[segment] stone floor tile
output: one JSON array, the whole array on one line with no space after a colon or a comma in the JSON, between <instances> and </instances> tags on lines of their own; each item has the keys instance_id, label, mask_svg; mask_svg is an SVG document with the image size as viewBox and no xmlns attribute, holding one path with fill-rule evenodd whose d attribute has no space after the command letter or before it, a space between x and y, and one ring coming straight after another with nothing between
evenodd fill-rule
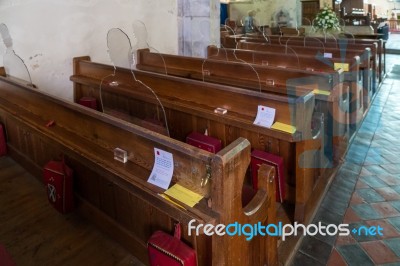
<instances>
[{"instance_id":1,"label":"stone floor tile","mask_svg":"<svg viewBox=\"0 0 400 266\"><path fill-rule=\"evenodd\" d=\"M396 191L390 187L384 187L382 188L376 188L375 190L387 201L391 201L400 200L400 194ZM390 182L390 180L387 181L385 180L386 183Z\"/></svg>"},{"instance_id":2,"label":"stone floor tile","mask_svg":"<svg viewBox=\"0 0 400 266\"><path fill-rule=\"evenodd\" d=\"M360 179L362 181L368 185L373 188L377 188L386 187L389 185L380 179L375 175L371 175L369 176L361 176Z\"/></svg>"},{"instance_id":3,"label":"stone floor tile","mask_svg":"<svg viewBox=\"0 0 400 266\"><path fill-rule=\"evenodd\" d=\"M341 235L337 236L337 238L335 243L335 247L341 246L343 245L347 245L354 244L358 243L356 239L350 234L349 235L339 236Z\"/></svg>"},{"instance_id":4,"label":"stone floor tile","mask_svg":"<svg viewBox=\"0 0 400 266\"><path fill-rule=\"evenodd\" d=\"M368 204L358 204L356 205L351 205L351 208L355 211L358 216L364 220L367 220L378 219L382 217Z\"/></svg>"},{"instance_id":5,"label":"stone floor tile","mask_svg":"<svg viewBox=\"0 0 400 266\"><path fill-rule=\"evenodd\" d=\"M338 251L345 260L349 265L373 266L374 264L373 262L361 247L357 244L352 244L354 245L343 245L337 248Z\"/></svg>"},{"instance_id":6,"label":"stone floor tile","mask_svg":"<svg viewBox=\"0 0 400 266\"><path fill-rule=\"evenodd\" d=\"M400 256L400 238L390 238L392 239L386 239L382 241L385 243L399 258Z\"/></svg>"},{"instance_id":7,"label":"stone floor tile","mask_svg":"<svg viewBox=\"0 0 400 266\"><path fill-rule=\"evenodd\" d=\"M379 202L385 201L385 200L375 189L371 188L366 188L364 189L360 189L356 190L357 194L362 198L368 203Z\"/></svg>"},{"instance_id":8,"label":"stone floor tile","mask_svg":"<svg viewBox=\"0 0 400 266\"><path fill-rule=\"evenodd\" d=\"M373 132L358 132L357 135L357 137L371 141L373 140L375 133ZM380 108L375 108L378 109L382 109Z\"/></svg>"},{"instance_id":9,"label":"stone floor tile","mask_svg":"<svg viewBox=\"0 0 400 266\"><path fill-rule=\"evenodd\" d=\"M351 198L352 194L353 193L355 184L344 180L332 183L328 191L328 195L326 196L333 196L331 197L337 198L344 202L348 203Z\"/></svg>"},{"instance_id":10,"label":"stone floor tile","mask_svg":"<svg viewBox=\"0 0 400 266\"><path fill-rule=\"evenodd\" d=\"M382 175L377 177L380 179L390 186L392 186L399 185L400 187L400 175L396 176L398 175Z\"/></svg>"},{"instance_id":11,"label":"stone floor tile","mask_svg":"<svg viewBox=\"0 0 400 266\"><path fill-rule=\"evenodd\" d=\"M364 165L379 165L385 163L389 162L383 157L379 155L374 155L376 156L367 156L364 161Z\"/></svg>"},{"instance_id":12,"label":"stone floor tile","mask_svg":"<svg viewBox=\"0 0 400 266\"><path fill-rule=\"evenodd\" d=\"M356 187L356 189L366 188L370 188L366 183L359 179L357 182Z\"/></svg>"},{"instance_id":13,"label":"stone floor tile","mask_svg":"<svg viewBox=\"0 0 400 266\"><path fill-rule=\"evenodd\" d=\"M320 206L328 210L333 213L343 216L348 206L348 201L344 201L343 199L337 197L335 194L331 193L328 192L323 200Z\"/></svg>"},{"instance_id":14,"label":"stone floor tile","mask_svg":"<svg viewBox=\"0 0 400 266\"><path fill-rule=\"evenodd\" d=\"M388 172L383 168L379 165L370 165L368 166L363 167L370 172L376 175L381 175L388 174Z\"/></svg>"},{"instance_id":15,"label":"stone floor tile","mask_svg":"<svg viewBox=\"0 0 400 266\"><path fill-rule=\"evenodd\" d=\"M400 163L400 156L392 153L388 154L390 153L385 153L387 154L382 154L382 155L384 158L392 163Z\"/></svg>"},{"instance_id":16,"label":"stone floor tile","mask_svg":"<svg viewBox=\"0 0 400 266\"><path fill-rule=\"evenodd\" d=\"M347 161L354 164L363 165L365 158L365 156L355 155L347 157L346 156L346 161Z\"/></svg>"},{"instance_id":17,"label":"stone floor tile","mask_svg":"<svg viewBox=\"0 0 400 266\"><path fill-rule=\"evenodd\" d=\"M362 220L352 208L348 208L346 211L344 218L343 223L348 224L352 223L361 222Z\"/></svg>"},{"instance_id":18,"label":"stone floor tile","mask_svg":"<svg viewBox=\"0 0 400 266\"><path fill-rule=\"evenodd\" d=\"M371 106L370 112L372 112L370 116L369 114L364 120L366 123L377 124L379 121L382 115L383 108L379 106L375 105ZM360 136L360 134L357 135Z\"/></svg>"},{"instance_id":19,"label":"stone floor tile","mask_svg":"<svg viewBox=\"0 0 400 266\"><path fill-rule=\"evenodd\" d=\"M323 242L324 242L332 247L333 247L336 241L337 237L337 235L329 235L325 233L324 235L318 234L317 233L314 237L319 240ZM328 224L322 222L321 224L326 227Z\"/></svg>"},{"instance_id":20,"label":"stone floor tile","mask_svg":"<svg viewBox=\"0 0 400 266\"><path fill-rule=\"evenodd\" d=\"M327 261L332 250L332 245L330 245L313 237L309 236L305 236L307 237L304 237L299 250L304 254L320 262L321 263L326 264Z\"/></svg>"},{"instance_id":21,"label":"stone floor tile","mask_svg":"<svg viewBox=\"0 0 400 266\"><path fill-rule=\"evenodd\" d=\"M377 203L371 203L371 205L381 216L383 218L393 217L400 216L400 212L393 207L389 202L381 202Z\"/></svg>"},{"instance_id":22,"label":"stone floor tile","mask_svg":"<svg viewBox=\"0 0 400 266\"><path fill-rule=\"evenodd\" d=\"M338 171L345 170L346 170L350 172L354 173L358 175L360 172L362 168L362 166L356 164L350 163L352 162L345 161L342 165L340 170Z\"/></svg>"},{"instance_id":23,"label":"stone floor tile","mask_svg":"<svg viewBox=\"0 0 400 266\"><path fill-rule=\"evenodd\" d=\"M364 222L369 226L374 226L382 228L383 236L378 236L379 239L386 239L391 238L400 237L400 231L399 231L394 227L385 219L380 219L376 220L371 220Z\"/></svg>"},{"instance_id":24,"label":"stone floor tile","mask_svg":"<svg viewBox=\"0 0 400 266\"><path fill-rule=\"evenodd\" d=\"M388 218L387 220L390 224L394 226L394 228L400 232L400 217L390 217L392 218Z\"/></svg>"},{"instance_id":25,"label":"stone floor tile","mask_svg":"<svg viewBox=\"0 0 400 266\"><path fill-rule=\"evenodd\" d=\"M347 264L344 259L336 249L334 248L327 263L327 266L347 266Z\"/></svg>"},{"instance_id":26,"label":"stone floor tile","mask_svg":"<svg viewBox=\"0 0 400 266\"><path fill-rule=\"evenodd\" d=\"M366 203L366 202L362 197L358 195L357 190L353 193L351 200L350 199L350 204L359 204Z\"/></svg>"},{"instance_id":27,"label":"stone floor tile","mask_svg":"<svg viewBox=\"0 0 400 266\"><path fill-rule=\"evenodd\" d=\"M319 222L323 222L327 224L333 224L338 225L342 222L343 218L343 216L336 213L332 212L328 209L323 207L320 207L317 212L313 220L313 223L316 224Z\"/></svg>"},{"instance_id":28,"label":"stone floor tile","mask_svg":"<svg viewBox=\"0 0 400 266\"><path fill-rule=\"evenodd\" d=\"M391 201L389 202L396 210L400 211L400 201Z\"/></svg>"},{"instance_id":29,"label":"stone floor tile","mask_svg":"<svg viewBox=\"0 0 400 266\"><path fill-rule=\"evenodd\" d=\"M354 139L351 146L351 153L364 154L364 155L367 154L369 149L371 140L370 139L366 139L357 135ZM371 133L368 131L361 131L358 133L364 134L362 133L366 134ZM375 129L377 126L378 125L374 125Z\"/></svg>"},{"instance_id":30,"label":"stone floor tile","mask_svg":"<svg viewBox=\"0 0 400 266\"><path fill-rule=\"evenodd\" d=\"M388 172L388 173L393 174L400 174L400 165L398 164L384 164L380 166Z\"/></svg>"},{"instance_id":31,"label":"stone floor tile","mask_svg":"<svg viewBox=\"0 0 400 266\"><path fill-rule=\"evenodd\" d=\"M291 266L306 266L304 265L322 266L326 264L321 263L310 257L300 252L297 252L293 259L291 263Z\"/></svg>"},{"instance_id":32,"label":"stone floor tile","mask_svg":"<svg viewBox=\"0 0 400 266\"><path fill-rule=\"evenodd\" d=\"M390 151L395 150L389 145L392 145L392 142L383 137L381 138L377 136L376 135L372 143L371 144L371 148L386 147L387 150Z\"/></svg>"},{"instance_id":33,"label":"stone floor tile","mask_svg":"<svg viewBox=\"0 0 400 266\"><path fill-rule=\"evenodd\" d=\"M329 188L329 190L333 190L342 191L348 194L350 194L352 193L357 182L357 179L353 179L352 177L345 177L343 176L339 178L335 178L335 180L333 180L331 185Z\"/></svg>"},{"instance_id":34,"label":"stone floor tile","mask_svg":"<svg viewBox=\"0 0 400 266\"><path fill-rule=\"evenodd\" d=\"M400 193L400 185L394 185L396 186L391 186L392 189L399 193Z\"/></svg>"},{"instance_id":35,"label":"stone floor tile","mask_svg":"<svg viewBox=\"0 0 400 266\"><path fill-rule=\"evenodd\" d=\"M400 258L396 256L396 254L388 247L381 241L369 241L371 242L366 242L360 243L361 247L365 250L368 255L373 261L376 264L392 263L400 261Z\"/></svg>"},{"instance_id":36,"label":"stone floor tile","mask_svg":"<svg viewBox=\"0 0 400 266\"><path fill-rule=\"evenodd\" d=\"M353 140L353 142L350 147L350 149L347 154L351 156L363 156L365 157L370 147L370 142L368 141L366 141L361 138L359 139L357 139Z\"/></svg>"},{"instance_id":37,"label":"stone floor tile","mask_svg":"<svg viewBox=\"0 0 400 266\"><path fill-rule=\"evenodd\" d=\"M378 126L374 123L370 123L367 122L363 123L359 130L359 132L375 132L375 131L377 127Z\"/></svg>"},{"instance_id":38,"label":"stone floor tile","mask_svg":"<svg viewBox=\"0 0 400 266\"><path fill-rule=\"evenodd\" d=\"M358 179L359 175L359 173L354 172L359 170L355 169L354 170L356 171L352 171L347 169L339 169L333 181L333 184L339 182L347 182L349 187L351 188L351 184L354 186L356 183ZM362 167L360 166L360 168L359 166L360 172ZM354 188L353 186L352 190ZM352 165L354 165L353 163Z\"/></svg>"}]
</instances>

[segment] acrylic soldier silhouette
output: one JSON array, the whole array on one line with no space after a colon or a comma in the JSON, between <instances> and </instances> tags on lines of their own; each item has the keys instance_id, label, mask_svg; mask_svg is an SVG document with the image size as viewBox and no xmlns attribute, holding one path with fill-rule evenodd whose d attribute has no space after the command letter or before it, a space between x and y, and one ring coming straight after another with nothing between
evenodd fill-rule
<instances>
[{"instance_id":1,"label":"acrylic soldier silhouette","mask_svg":"<svg viewBox=\"0 0 400 266\"><path fill-rule=\"evenodd\" d=\"M107 36L107 41L108 51L110 59L115 66L122 67L130 69L132 67L133 59L131 43L129 37L122 30L117 28L112 28L114 29L109 30Z\"/></svg>"},{"instance_id":2,"label":"acrylic soldier silhouette","mask_svg":"<svg viewBox=\"0 0 400 266\"><path fill-rule=\"evenodd\" d=\"M11 36L7 27L3 22L0 26L0 33L6 49L5 53L3 55L3 64L7 77L11 78L28 85L32 86L32 82L31 77L27 68L24 62L15 52L13 48L13 42Z\"/></svg>"}]
</instances>

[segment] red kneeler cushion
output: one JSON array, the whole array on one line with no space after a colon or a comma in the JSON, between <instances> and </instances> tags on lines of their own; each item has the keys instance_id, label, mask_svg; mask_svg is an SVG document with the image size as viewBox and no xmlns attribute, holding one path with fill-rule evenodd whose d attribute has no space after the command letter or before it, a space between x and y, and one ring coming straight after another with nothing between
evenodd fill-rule
<instances>
[{"instance_id":1,"label":"red kneeler cushion","mask_svg":"<svg viewBox=\"0 0 400 266\"><path fill-rule=\"evenodd\" d=\"M6 141L4 128L3 124L0 123L0 157L5 156L7 153Z\"/></svg>"},{"instance_id":2,"label":"red kneeler cushion","mask_svg":"<svg viewBox=\"0 0 400 266\"><path fill-rule=\"evenodd\" d=\"M12 258L6 250L3 245L0 244L0 265L3 266L16 266L16 265Z\"/></svg>"}]
</instances>

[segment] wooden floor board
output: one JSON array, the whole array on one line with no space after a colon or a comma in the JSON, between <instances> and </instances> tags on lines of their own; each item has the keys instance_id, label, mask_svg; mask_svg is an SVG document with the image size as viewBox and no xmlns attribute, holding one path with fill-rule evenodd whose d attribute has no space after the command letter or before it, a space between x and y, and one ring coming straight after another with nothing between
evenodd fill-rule
<instances>
[{"instance_id":1,"label":"wooden floor board","mask_svg":"<svg viewBox=\"0 0 400 266\"><path fill-rule=\"evenodd\" d=\"M142 265L137 259L115 242L100 232L84 219L75 214L61 215L48 204L45 189L37 179L29 174L9 157L0 157L0 243L3 244L18 265L30 266L61 265Z\"/></svg>"}]
</instances>

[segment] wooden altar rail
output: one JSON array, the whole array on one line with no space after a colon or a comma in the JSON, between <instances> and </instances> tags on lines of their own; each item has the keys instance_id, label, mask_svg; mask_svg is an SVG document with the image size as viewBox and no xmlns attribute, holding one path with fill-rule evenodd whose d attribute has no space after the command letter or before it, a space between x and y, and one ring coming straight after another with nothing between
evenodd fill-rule
<instances>
[{"instance_id":1,"label":"wooden altar rail","mask_svg":"<svg viewBox=\"0 0 400 266\"><path fill-rule=\"evenodd\" d=\"M70 78L74 83L75 99L89 95L99 98L99 89L102 79L102 98L105 106L124 111L129 114L141 118L156 116L158 104L153 95L143 88L143 83L150 87L157 95L165 109L171 137L183 141L189 133L193 131L203 132L206 128L210 136L220 139L224 146L241 136L249 140L253 149L268 151L283 157L288 191L286 200L295 203L295 220L308 223L330 177L326 175L321 175L323 159L323 119L315 120L316 128L321 130L312 137L305 137L311 133L306 131L301 132L297 131L293 134L277 130L257 126L253 124L259 104L269 106L276 109L276 120L293 125L301 122L289 123L299 120L308 125L305 129L310 128L314 106L314 95L310 93L304 97L298 97L294 103L289 97L246 90L228 86L135 70L131 72L127 69L117 68L114 77L104 78L114 72L113 66L90 62L87 58L74 58L74 75ZM227 109L227 113L223 115L213 112L216 107L222 107ZM119 86L111 86L117 82ZM136 79L131 78L133 73Z\"/></svg>"},{"instance_id":2,"label":"wooden altar rail","mask_svg":"<svg viewBox=\"0 0 400 266\"><path fill-rule=\"evenodd\" d=\"M136 67L139 69L159 73L168 73L179 76L194 79L204 80L210 82L231 85L254 90L261 90L264 92L276 92L282 94L287 94L289 98L294 94L303 94L303 88L317 88L321 90L325 90L332 94L331 96L317 94L316 99L317 111L324 114L325 136L325 150L327 158L333 163L337 163L344 155L349 141L349 134L348 89L342 86L343 75L344 71L335 71L331 68L325 72L295 69L270 66L264 66L245 63L241 61L226 61L188 57L167 54L153 53L147 49L137 50L138 60ZM267 85L267 80L272 80L276 83L273 85ZM358 69L356 64L356 73L358 75Z\"/></svg>"},{"instance_id":3,"label":"wooden altar rail","mask_svg":"<svg viewBox=\"0 0 400 266\"><path fill-rule=\"evenodd\" d=\"M240 46L239 42L255 42L273 45L281 45L293 47L301 46L309 48L312 47L317 47L325 50L331 48L341 51L342 57L346 56L347 51L356 50L356 51L361 49L360 53L364 52L365 48L371 48L371 54L372 66L375 74L374 77L374 81L381 83L386 72L386 49L385 42L381 40L350 39L346 39L342 45L339 45L337 39L329 38L311 37L304 37L300 36L294 37L274 36L267 36L266 38L261 36L248 37L241 35L232 35L228 36L225 36L224 47L229 48L245 48ZM373 88L374 92L378 88L374 86Z\"/></svg>"},{"instance_id":4,"label":"wooden altar rail","mask_svg":"<svg viewBox=\"0 0 400 266\"><path fill-rule=\"evenodd\" d=\"M180 222L183 229L182 239L196 251L198 265L277 265L277 238L266 236L262 237L256 236L249 242L242 236L208 236L203 233L197 236L188 232L188 222L194 219L196 223L227 224L237 222L254 224L260 222L264 224L276 223L275 196L275 169L263 164L258 172L260 188L247 206L242 206L241 193L245 176L250 160L251 145L246 139L238 138L215 155L181 142L73 103L67 102L1 77L0 78L0 122L4 123L6 130L9 155L35 175L41 181L43 165L49 160L64 154L67 162L74 170L74 185L77 202L76 211L90 220L106 232L144 263L148 264L147 249L147 241L154 231L163 230L172 234L174 223ZM174 162L173 183L178 183L195 190L203 191L200 184L202 178L210 174L211 180L208 185L209 195L193 208L180 203L186 208L182 208L158 196L163 190L148 183L147 180L154 162L154 148L160 148L173 154ZM130 156L126 164L113 159L113 150L117 147L125 149ZM51 126L48 121L54 121ZM55 211L54 215L60 215Z\"/></svg>"},{"instance_id":5,"label":"wooden altar rail","mask_svg":"<svg viewBox=\"0 0 400 266\"><path fill-rule=\"evenodd\" d=\"M319 72L330 71L334 68L334 63L347 64L349 69L345 71L344 80L344 84L349 87L350 97L349 102L350 124L350 139L360 125L363 118L364 109L363 108L363 100L368 104L369 99L363 99L364 89L368 98L368 75L369 71L360 72L360 57L356 55L353 58L345 59L333 57L329 59L324 58L322 54L317 59L313 51L306 50L298 55L293 51L285 49L281 47L276 47L277 49L270 51L259 51L239 49L221 48L214 46L208 46L207 51L207 58L227 61L239 61L251 64L267 65L279 67L310 70ZM369 69L369 60L365 60L367 65L365 69ZM366 75L360 79L360 74Z\"/></svg>"}]
</instances>

